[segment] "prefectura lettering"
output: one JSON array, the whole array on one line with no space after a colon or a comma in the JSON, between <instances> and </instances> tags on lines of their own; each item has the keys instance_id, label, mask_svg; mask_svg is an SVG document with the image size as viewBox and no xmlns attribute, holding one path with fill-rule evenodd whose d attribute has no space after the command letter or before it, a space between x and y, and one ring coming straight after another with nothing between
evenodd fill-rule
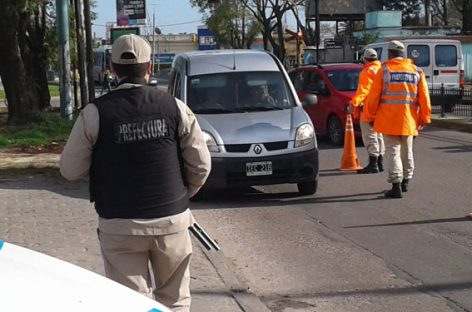
<instances>
[{"instance_id":1,"label":"prefectura lettering","mask_svg":"<svg viewBox=\"0 0 472 312\"><path fill-rule=\"evenodd\" d=\"M117 143L133 143L142 141L151 140L167 137L169 136L169 131L165 119L155 119L143 121L131 122L120 124L115 128L115 136L117 139Z\"/></svg>"}]
</instances>

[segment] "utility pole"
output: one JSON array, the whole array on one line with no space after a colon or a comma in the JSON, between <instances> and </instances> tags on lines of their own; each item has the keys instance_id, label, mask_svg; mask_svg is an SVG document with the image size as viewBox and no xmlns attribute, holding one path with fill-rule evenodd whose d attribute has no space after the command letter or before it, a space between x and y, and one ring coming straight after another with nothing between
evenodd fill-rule
<instances>
[{"instance_id":1,"label":"utility pole","mask_svg":"<svg viewBox=\"0 0 472 312\"><path fill-rule=\"evenodd\" d=\"M63 118L72 119L72 114L73 112L71 102L71 72L70 49L69 41L68 10L68 4L67 0L56 0L56 10L57 18L59 54L60 72L60 113Z\"/></svg>"},{"instance_id":2,"label":"utility pole","mask_svg":"<svg viewBox=\"0 0 472 312\"><path fill-rule=\"evenodd\" d=\"M90 0L84 0L83 4L84 8L84 18L86 41L86 54L87 72L87 76L89 95L88 93L89 98L89 102L93 102L95 98L95 87L93 71L93 49L92 32L91 23L90 4Z\"/></svg>"},{"instance_id":3,"label":"utility pole","mask_svg":"<svg viewBox=\"0 0 472 312\"><path fill-rule=\"evenodd\" d=\"M315 0L315 7L316 27L315 33L316 45L316 60L317 64L320 64L319 55L320 37L320 23L319 4L319 0Z\"/></svg>"},{"instance_id":4,"label":"utility pole","mask_svg":"<svg viewBox=\"0 0 472 312\"><path fill-rule=\"evenodd\" d=\"M74 4L76 20L77 44L77 51L78 59L77 64L79 75L80 91L81 107L85 107L88 101L87 78L86 73L85 50L84 41L83 12L82 8L83 8L81 0L74 0Z\"/></svg>"},{"instance_id":5,"label":"utility pole","mask_svg":"<svg viewBox=\"0 0 472 312\"><path fill-rule=\"evenodd\" d=\"M153 42L152 49L152 75L154 75L155 71L154 64L155 66L155 17L154 6L153 8L153 21L152 30L153 34L152 38Z\"/></svg>"}]
</instances>

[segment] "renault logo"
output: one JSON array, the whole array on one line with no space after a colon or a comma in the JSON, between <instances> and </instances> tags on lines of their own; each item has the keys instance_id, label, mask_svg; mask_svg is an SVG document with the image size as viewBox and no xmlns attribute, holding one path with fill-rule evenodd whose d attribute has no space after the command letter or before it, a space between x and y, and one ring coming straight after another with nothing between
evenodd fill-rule
<instances>
[{"instance_id":1,"label":"renault logo","mask_svg":"<svg viewBox=\"0 0 472 312\"><path fill-rule=\"evenodd\" d=\"M253 150L255 150L253 151L257 154L260 154L262 151L262 147L259 145L255 145Z\"/></svg>"}]
</instances>

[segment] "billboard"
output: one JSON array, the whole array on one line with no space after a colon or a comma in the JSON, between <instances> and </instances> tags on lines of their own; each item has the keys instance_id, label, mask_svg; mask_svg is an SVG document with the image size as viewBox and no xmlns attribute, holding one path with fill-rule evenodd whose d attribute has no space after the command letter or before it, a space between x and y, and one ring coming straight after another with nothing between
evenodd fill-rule
<instances>
[{"instance_id":1,"label":"billboard","mask_svg":"<svg viewBox=\"0 0 472 312\"><path fill-rule=\"evenodd\" d=\"M111 28L110 31L110 35L111 43L113 44L114 41L119 37L123 35L130 34L134 34L139 35L140 33L140 28L138 27L123 27L121 28Z\"/></svg>"},{"instance_id":2,"label":"billboard","mask_svg":"<svg viewBox=\"0 0 472 312\"><path fill-rule=\"evenodd\" d=\"M117 20L117 26L136 25L142 25L146 24L146 4L145 0L116 0Z\"/></svg>"},{"instance_id":3,"label":"billboard","mask_svg":"<svg viewBox=\"0 0 472 312\"><path fill-rule=\"evenodd\" d=\"M218 49L218 47L216 43L216 39L214 33L205 26L199 26L197 31L198 39L198 50L211 50Z\"/></svg>"},{"instance_id":4,"label":"billboard","mask_svg":"<svg viewBox=\"0 0 472 312\"><path fill-rule=\"evenodd\" d=\"M337 17L342 17L353 16L362 17L365 13L373 11L382 10L383 8L383 1L381 0L311 0L307 2L307 10L309 13L309 17L315 18L316 14L316 8L315 3L318 1L319 12L320 16L320 20L337 20Z\"/></svg>"}]
</instances>

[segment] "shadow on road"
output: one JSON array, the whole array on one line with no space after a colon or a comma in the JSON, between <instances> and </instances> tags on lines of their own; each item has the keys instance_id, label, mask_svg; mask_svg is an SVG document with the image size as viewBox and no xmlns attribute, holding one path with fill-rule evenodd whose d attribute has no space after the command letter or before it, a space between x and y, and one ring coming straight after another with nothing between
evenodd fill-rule
<instances>
[{"instance_id":1,"label":"shadow on road","mask_svg":"<svg viewBox=\"0 0 472 312\"><path fill-rule=\"evenodd\" d=\"M409 221L392 223L376 224L363 225L347 226L343 228L358 228L379 227L391 226L410 225L430 224L439 223L459 222L468 221L468 222L472 221L471 217L467 216L462 217L449 218L437 219L421 220L413 221Z\"/></svg>"},{"instance_id":2,"label":"shadow on road","mask_svg":"<svg viewBox=\"0 0 472 312\"><path fill-rule=\"evenodd\" d=\"M440 283L420 285L415 285L403 287L372 289L339 290L327 292L323 292L300 294L291 294L287 295L277 294L277 297L272 298L270 295L263 298L266 300L274 300L280 297L297 299L310 298L342 297L346 297L367 295L376 296L374 295L393 296L400 296L417 293L435 293L444 292L465 291L468 289L472 289L472 281L459 281L461 282Z\"/></svg>"},{"instance_id":3,"label":"shadow on road","mask_svg":"<svg viewBox=\"0 0 472 312\"><path fill-rule=\"evenodd\" d=\"M43 190L53 192L63 196L81 199L89 199L88 185L88 181L84 179L76 182L70 182L63 178L57 169L23 169L21 170L16 170L0 171L0 189L9 190L7 189L38 190Z\"/></svg>"}]
</instances>

